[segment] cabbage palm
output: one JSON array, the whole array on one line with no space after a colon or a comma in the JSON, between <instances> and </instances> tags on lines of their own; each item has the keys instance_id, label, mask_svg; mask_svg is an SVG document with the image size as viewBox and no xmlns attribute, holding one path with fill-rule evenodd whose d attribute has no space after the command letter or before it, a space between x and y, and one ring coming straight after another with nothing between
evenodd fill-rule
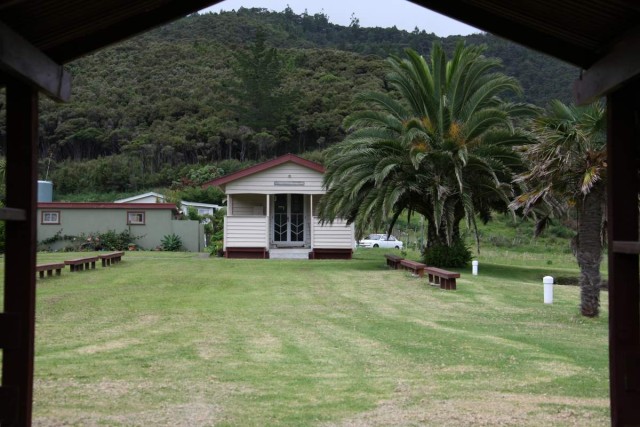
<instances>
[{"instance_id":1,"label":"cabbage palm","mask_svg":"<svg viewBox=\"0 0 640 427\"><path fill-rule=\"evenodd\" d=\"M598 316L601 278L600 274L604 237L606 190L606 147L604 106L600 102L584 107L567 106L559 101L553 101L546 114L533 120L532 129L539 142L523 149L524 154L531 164L530 170L518 177L517 181L522 183L526 191L513 201L512 207L523 207L525 214L543 206L550 214L564 214L570 206L575 206L578 218L578 228L575 252L580 269L581 311L584 316ZM547 219L543 215L542 224Z\"/></svg>"},{"instance_id":2,"label":"cabbage palm","mask_svg":"<svg viewBox=\"0 0 640 427\"><path fill-rule=\"evenodd\" d=\"M365 108L348 116L343 124L351 131L344 141L328 150L325 184L329 191L320 204L320 216L329 221L341 216L356 222L356 229L361 231L368 226L378 227L392 214L392 223L403 210L414 211L424 215L428 223L428 244L452 244L458 237L459 224L463 218L475 229L475 213L487 221L493 208L505 209L512 194L511 182L514 171L519 171L521 164L519 155L511 148L527 141L515 128L514 118L532 113L533 109L529 105L506 102L499 96L519 94L520 88L516 80L496 71L499 61L482 56L483 47L458 45L452 58L448 61L441 46L435 43L428 61L413 50L407 49L405 58L393 56L388 60L392 70L387 79L394 91L390 93L369 92L360 95L356 101Z\"/></svg>"}]
</instances>

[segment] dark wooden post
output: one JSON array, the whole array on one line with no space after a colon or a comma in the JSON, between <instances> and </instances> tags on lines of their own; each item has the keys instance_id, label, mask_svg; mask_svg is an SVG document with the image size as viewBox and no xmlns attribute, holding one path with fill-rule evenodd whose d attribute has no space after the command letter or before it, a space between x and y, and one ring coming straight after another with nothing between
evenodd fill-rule
<instances>
[{"instance_id":1,"label":"dark wooden post","mask_svg":"<svg viewBox=\"0 0 640 427\"><path fill-rule=\"evenodd\" d=\"M5 336L2 360L2 386L4 402L0 409L0 425L31 426L35 319L35 303L36 221L38 105L38 92L30 86L19 82L9 82L6 89L7 109L7 147L6 170L7 193L6 197L7 207L24 211L24 220L11 220L6 222L6 240L3 329L12 331L10 336Z\"/></svg>"},{"instance_id":2,"label":"dark wooden post","mask_svg":"<svg viewBox=\"0 0 640 427\"><path fill-rule=\"evenodd\" d=\"M608 228L609 250L609 297L610 329L609 334L610 356L611 412L613 426L640 425L640 295L639 264L640 243L638 241L638 229L639 225L638 206L640 143L640 84L636 82L610 94L607 99L608 129Z\"/></svg>"}]
</instances>

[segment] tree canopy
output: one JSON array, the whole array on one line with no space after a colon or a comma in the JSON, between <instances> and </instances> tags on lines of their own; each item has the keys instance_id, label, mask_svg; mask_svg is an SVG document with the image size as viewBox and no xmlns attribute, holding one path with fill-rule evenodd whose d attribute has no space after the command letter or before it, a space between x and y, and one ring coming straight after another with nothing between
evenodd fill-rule
<instances>
[{"instance_id":1,"label":"tree canopy","mask_svg":"<svg viewBox=\"0 0 640 427\"><path fill-rule=\"evenodd\" d=\"M157 186L167 186L180 178L185 168L231 160L254 162L290 152L300 154L329 147L345 139L344 118L353 111L352 101L357 94L366 91L387 91L391 88L384 71L384 59L391 54L401 55L405 46L427 56L434 40L439 40L445 52L452 54L457 42L464 39L468 45L487 45L485 55L502 57L505 72L522 82L524 100L543 105L551 98L569 99L569 84L578 73L571 67L487 34L440 38L427 31L403 31L393 28L366 28L358 26L356 16L349 27L332 24L324 14L296 14L289 8L281 12L241 8L237 11L200 15L195 14L73 62L68 66L73 76L72 101L59 105L44 99L41 105L39 150L42 161L41 177L66 182L64 192L88 191L137 191ZM63 177L83 176L86 162L99 163L122 178L103 183L97 176L73 182ZM4 117L0 115L0 140L4 140ZM255 89L258 96L248 95Z\"/></svg>"},{"instance_id":2,"label":"tree canopy","mask_svg":"<svg viewBox=\"0 0 640 427\"><path fill-rule=\"evenodd\" d=\"M531 122L532 135L538 143L523 148L523 154L528 162L529 169L518 177L517 181L522 184L523 192L512 202L512 208L523 208L524 214L537 213L539 229L543 228L551 218L564 215L574 209L578 218L578 231L574 247L576 256L581 272L580 282L581 292L581 311L583 315L593 317L599 314L599 296L601 284L600 267L604 245L606 181L606 140L605 127L606 121L604 105L600 102L583 107L568 105L556 100L552 102L545 113Z\"/></svg>"},{"instance_id":3,"label":"tree canopy","mask_svg":"<svg viewBox=\"0 0 640 427\"><path fill-rule=\"evenodd\" d=\"M428 221L427 245L452 245L460 239L459 224L466 217L467 224L475 229L476 214L488 221L493 209L505 210L513 194L511 183L514 174L523 170L520 157L512 148L528 141L528 136L518 129L516 119L534 114L535 108L528 104L505 101L501 96L520 93L520 86L516 80L498 71L499 61L483 56L483 47L459 44L449 60L441 45L435 43L428 59L408 48L404 57L393 56L388 60L391 71L386 78L393 92L365 92L357 99L365 109L353 113L345 119L345 126L351 131L343 142L328 149L325 182L328 192L320 202L320 216L327 221L342 217L354 222L357 230L363 231L370 227L379 228L390 215L393 223L403 211L418 212Z\"/></svg>"}]
</instances>

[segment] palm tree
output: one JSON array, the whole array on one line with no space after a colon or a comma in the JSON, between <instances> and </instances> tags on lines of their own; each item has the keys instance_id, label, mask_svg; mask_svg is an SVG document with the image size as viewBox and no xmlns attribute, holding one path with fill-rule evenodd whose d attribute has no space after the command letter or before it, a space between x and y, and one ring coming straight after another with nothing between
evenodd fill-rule
<instances>
[{"instance_id":1,"label":"palm tree","mask_svg":"<svg viewBox=\"0 0 640 427\"><path fill-rule=\"evenodd\" d=\"M512 195L511 183L514 172L520 171L521 159L512 147L526 142L526 137L516 130L514 118L532 114L533 108L526 104L506 102L499 96L520 94L520 87L516 80L496 71L500 61L483 57L484 47L458 45L451 60L447 60L444 50L437 42L433 47L428 61L413 50L407 48L405 58L393 56L388 60L392 70L386 81L395 90L390 93L369 92L359 95L356 101L365 108L348 116L343 123L351 132L344 141L328 150L325 183L328 190L320 205L320 217L330 221L340 216L354 221L359 232L368 227L379 227L391 214L393 222L405 210L418 212L426 217L428 225L428 245L442 244L451 245L459 238L459 224L464 218L475 231L475 217L478 212L487 221L493 208L505 210Z\"/></svg>"},{"instance_id":2,"label":"palm tree","mask_svg":"<svg viewBox=\"0 0 640 427\"><path fill-rule=\"evenodd\" d=\"M602 103L598 102L585 107L568 106L558 101L553 101L546 114L533 120L532 129L539 142L524 148L523 153L530 163L530 170L520 175L516 180L524 185L525 190L511 205L515 208L523 208L525 215L540 207L544 208L548 214L542 216L538 223L541 230L551 215L563 214L574 205L578 218L575 252L581 273L580 279L581 297L581 314L591 317L599 315L600 287L601 283L600 268L603 253L606 193L606 163L605 110Z\"/></svg>"}]
</instances>

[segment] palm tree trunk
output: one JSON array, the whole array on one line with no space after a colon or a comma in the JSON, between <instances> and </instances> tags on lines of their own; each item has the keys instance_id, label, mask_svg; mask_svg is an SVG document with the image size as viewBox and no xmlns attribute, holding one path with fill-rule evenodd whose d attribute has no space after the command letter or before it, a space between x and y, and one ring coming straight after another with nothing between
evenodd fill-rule
<instances>
[{"instance_id":1,"label":"palm tree trunk","mask_svg":"<svg viewBox=\"0 0 640 427\"><path fill-rule=\"evenodd\" d=\"M581 273L579 282L581 291L581 314L588 317L595 317L599 315L601 275L599 270L602 258L602 239L604 191L603 183L597 183L578 205L580 216L578 226L578 241L576 254Z\"/></svg>"},{"instance_id":2,"label":"palm tree trunk","mask_svg":"<svg viewBox=\"0 0 640 427\"><path fill-rule=\"evenodd\" d=\"M426 247L443 246L447 246L446 232L446 228L442 224L438 227L433 219L427 218L427 236Z\"/></svg>"},{"instance_id":3,"label":"palm tree trunk","mask_svg":"<svg viewBox=\"0 0 640 427\"><path fill-rule=\"evenodd\" d=\"M460 223L465 217L465 213L460 203L455 208L454 218L452 226L451 242L448 242L447 237L447 226L446 222L441 222L437 228L435 221L431 213L424 216L427 220L427 247L438 246L452 246L457 242L461 240L460 227Z\"/></svg>"}]
</instances>

